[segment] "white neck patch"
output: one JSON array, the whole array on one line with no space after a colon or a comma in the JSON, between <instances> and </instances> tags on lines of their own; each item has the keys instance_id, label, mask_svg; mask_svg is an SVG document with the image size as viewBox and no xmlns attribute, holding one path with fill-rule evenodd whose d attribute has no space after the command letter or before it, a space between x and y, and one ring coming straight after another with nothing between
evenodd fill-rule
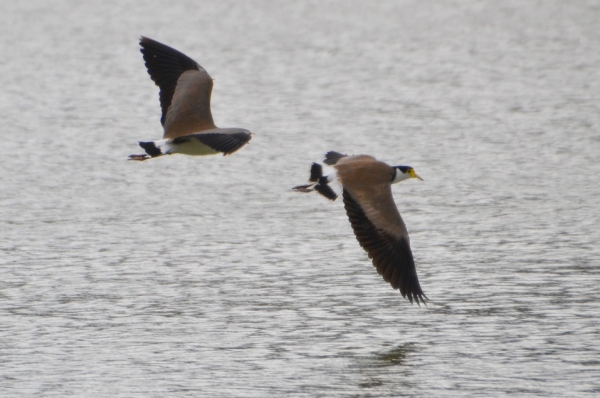
<instances>
[{"instance_id":1,"label":"white neck patch","mask_svg":"<svg viewBox=\"0 0 600 398\"><path fill-rule=\"evenodd\" d=\"M395 167L394 166L395 171L395 175L393 181L392 179L392 184L400 182L405 180L411 178L407 171L407 173L403 173L399 168Z\"/></svg>"}]
</instances>

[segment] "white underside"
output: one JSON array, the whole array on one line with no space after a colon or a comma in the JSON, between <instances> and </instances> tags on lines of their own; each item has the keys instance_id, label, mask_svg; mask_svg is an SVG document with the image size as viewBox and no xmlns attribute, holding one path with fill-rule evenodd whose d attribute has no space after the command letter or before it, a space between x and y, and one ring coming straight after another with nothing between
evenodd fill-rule
<instances>
[{"instance_id":1,"label":"white underside","mask_svg":"<svg viewBox=\"0 0 600 398\"><path fill-rule=\"evenodd\" d=\"M326 166L328 165L323 165L323 169L324 173L327 177L327 181L329 182L329 186L338 196L342 195L343 191L343 187L337 176L336 170L332 167Z\"/></svg>"},{"instance_id":2,"label":"white underside","mask_svg":"<svg viewBox=\"0 0 600 398\"><path fill-rule=\"evenodd\" d=\"M159 140L155 141L155 145L160 148L163 154L174 154L176 153L194 156L202 156L219 154L220 152L213 149L203 144L197 140L192 138L189 141L182 144L178 144L176 145L171 143L171 140L167 139Z\"/></svg>"}]
</instances>

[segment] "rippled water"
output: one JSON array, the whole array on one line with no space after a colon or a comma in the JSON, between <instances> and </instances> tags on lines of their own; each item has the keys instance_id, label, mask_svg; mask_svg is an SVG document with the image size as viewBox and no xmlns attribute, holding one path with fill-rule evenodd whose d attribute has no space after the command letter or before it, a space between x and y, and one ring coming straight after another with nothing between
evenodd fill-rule
<instances>
[{"instance_id":1,"label":"rippled water","mask_svg":"<svg viewBox=\"0 0 600 398\"><path fill-rule=\"evenodd\" d=\"M320 396L592 396L600 393L600 274L599 223L600 183L600 8L596 1L500 2L343 1L335 2L116 2L41 1L8 3L1 14L0 111L2 145L0 188L0 396L238 396L243 397ZM289 190L307 179L309 165L331 149L349 153L368 153L390 163L411 164L426 181L408 181L394 186L394 195L408 227L422 288L431 300L427 307L412 306L379 277L355 240L341 203ZM196 158L175 156L138 163L125 161L139 140L160 137L158 95L143 66L136 39L142 34L172 45L201 63L215 79L213 111L217 125L246 127L257 133L251 143L233 156Z\"/></svg>"}]
</instances>

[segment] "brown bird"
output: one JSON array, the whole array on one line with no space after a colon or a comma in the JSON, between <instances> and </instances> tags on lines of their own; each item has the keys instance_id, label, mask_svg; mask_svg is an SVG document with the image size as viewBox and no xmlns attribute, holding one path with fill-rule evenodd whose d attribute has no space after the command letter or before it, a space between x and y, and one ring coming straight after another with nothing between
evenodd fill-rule
<instances>
[{"instance_id":1,"label":"brown bird","mask_svg":"<svg viewBox=\"0 0 600 398\"><path fill-rule=\"evenodd\" d=\"M324 163L333 167L333 172L323 176L323 166L315 162L311 167L310 184L297 186L293 189L302 192L310 192L314 190L331 200L335 200L339 195L331 186L341 185L345 208L357 240L371 259L379 274L395 289L399 289L403 297L408 297L411 303L415 301L424 303L427 298L420 287L409 240L408 232L392 196L391 185L410 178L421 179L410 166L391 166L368 155L349 156L331 151L325 155Z\"/></svg>"},{"instance_id":2,"label":"brown bird","mask_svg":"<svg viewBox=\"0 0 600 398\"><path fill-rule=\"evenodd\" d=\"M248 130L240 128L217 128L214 123L210 107L210 103L213 81L208 72L193 60L181 52L149 38L141 37L140 41L141 49L147 70L151 78L160 88L159 96L162 112L161 120L164 130L163 139L154 141L138 142L147 154L129 155L130 160L144 160L154 157L177 153L198 156L222 153L228 155L238 150L251 139L252 133Z\"/></svg>"}]
</instances>

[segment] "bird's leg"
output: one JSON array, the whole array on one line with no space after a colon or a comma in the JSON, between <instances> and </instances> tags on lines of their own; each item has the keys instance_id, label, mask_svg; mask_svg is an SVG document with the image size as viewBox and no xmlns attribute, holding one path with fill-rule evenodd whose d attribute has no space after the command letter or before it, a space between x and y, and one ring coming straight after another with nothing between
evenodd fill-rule
<instances>
[{"instance_id":1,"label":"bird's leg","mask_svg":"<svg viewBox=\"0 0 600 398\"><path fill-rule=\"evenodd\" d=\"M293 187L292 189L299 192L312 192L314 189L315 184L313 183L314 184L301 185Z\"/></svg>"},{"instance_id":2,"label":"bird's leg","mask_svg":"<svg viewBox=\"0 0 600 398\"><path fill-rule=\"evenodd\" d=\"M129 160L133 160L142 161L150 158L151 157L146 154L133 154L129 155Z\"/></svg>"}]
</instances>

